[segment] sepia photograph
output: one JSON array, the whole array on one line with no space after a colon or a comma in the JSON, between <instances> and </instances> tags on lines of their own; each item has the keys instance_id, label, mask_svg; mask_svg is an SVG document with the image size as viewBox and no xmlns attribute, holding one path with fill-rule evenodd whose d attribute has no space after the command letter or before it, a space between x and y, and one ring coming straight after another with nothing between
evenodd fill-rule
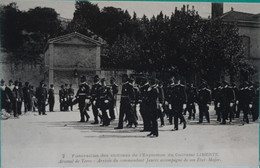
<instances>
[{"instance_id":1,"label":"sepia photograph","mask_svg":"<svg viewBox=\"0 0 260 168\"><path fill-rule=\"evenodd\" d=\"M255 168L259 167L259 115L260 59L260 3L209 2L137 1L37 0L2 0L0 4L1 12L1 47L0 56L1 78L1 168L94 167L250 167Z\"/></svg>"}]
</instances>

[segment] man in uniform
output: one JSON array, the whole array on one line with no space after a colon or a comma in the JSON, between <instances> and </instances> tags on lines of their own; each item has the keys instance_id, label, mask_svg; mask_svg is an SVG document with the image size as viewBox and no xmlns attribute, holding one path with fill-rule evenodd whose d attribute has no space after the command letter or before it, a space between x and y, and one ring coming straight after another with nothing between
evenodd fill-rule
<instances>
[{"instance_id":1,"label":"man in uniform","mask_svg":"<svg viewBox=\"0 0 260 168\"><path fill-rule=\"evenodd\" d=\"M100 91L101 87L102 87L100 83L100 79L98 75L94 76L94 84L92 85L91 92L91 97L92 109L94 117L94 122L90 124L99 124L98 116L102 119L101 115L100 115L98 110L100 107Z\"/></svg>"},{"instance_id":2,"label":"man in uniform","mask_svg":"<svg viewBox=\"0 0 260 168\"><path fill-rule=\"evenodd\" d=\"M173 101L174 94L173 92L175 85L174 77L173 76L170 80L170 82L166 89L165 96L166 94L165 99L165 107L167 107L169 122L171 126L173 124L172 120L174 115L173 104L172 104L174 100Z\"/></svg>"},{"instance_id":3,"label":"man in uniform","mask_svg":"<svg viewBox=\"0 0 260 168\"><path fill-rule=\"evenodd\" d=\"M68 110L69 105L68 98L69 98L68 89L68 84L65 84L64 91L64 95L65 93L64 98L64 111L68 111L69 109Z\"/></svg>"},{"instance_id":4,"label":"man in uniform","mask_svg":"<svg viewBox=\"0 0 260 168\"><path fill-rule=\"evenodd\" d=\"M73 111L73 103L72 103L74 96L74 89L72 88L72 84L70 84L70 88L68 90L68 106L69 106L71 111Z\"/></svg>"},{"instance_id":5,"label":"man in uniform","mask_svg":"<svg viewBox=\"0 0 260 168\"><path fill-rule=\"evenodd\" d=\"M64 85L61 85L61 90L60 88L59 93L60 107L60 111L65 111L65 97L66 95L65 94Z\"/></svg>"},{"instance_id":6,"label":"man in uniform","mask_svg":"<svg viewBox=\"0 0 260 168\"><path fill-rule=\"evenodd\" d=\"M200 89L198 93L198 97L199 113L199 123L202 123L203 121L203 115L205 115L207 122L210 123L209 112L209 107L211 100L211 92L208 88L207 90L207 85L206 83L202 83Z\"/></svg>"},{"instance_id":7,"label":"man in uniform","mask_svg":"<svg viewBox=\"0 0 260 168\"><path fill-rule=\"evenodd\" d=\"M128 123L127 127L131 128L133 124L134 124L136 128L138 123L137 122L138 117L137 116L137 112L136 108L138 103L139 98L139 94L140 92L138 86L136 85L134 77L130 77L129 79L129 83L133 86L135 98L134 102L133 111L134 117L134 121L136 121L135 123L131 123L128 119Z\"/></svg>"},{"instance_id":8,"label":"man in uniform","mask_svg":"<svg viewBox=\"0 0 260 168\"><path fill-rule=\"evenodd\" d=\"M147 78L143 76L140 88L140 94L139 98L140 108L140 113L142 117L143 121L143 130L140 131L143 132L151 131L151 122L149 114L147 110L149 105L148 104L147 99L148 101L148 98L147 91L149 87L149 83Z\"/></svg>"},{"instance_id":9,"label":"man in uniform","mask_svg":"<svg viewBox=\"0 0 260 168\"><path fill-rule=\"evenodd\" d=\"M88 84L86 82L86 77L84 76L82 76L80 80L81 80L81 83L77 92L76 97L77 101L75 102L78 102L79 106L80 114L80 122L85 122L85 116L86 118L86 122L88 121L90 117L89 116L87 112L87 110L88 110L91 103L90 100L90 88Z\"/></svg>"},{"instance_id":10,"label":"man in uniform","mask_svg":"<svg viewBox=\"0 0 260 168\"><path fill-rule=\"evenodd\" d=\"M10 113L12 112L15 101L13 91L14 87L13 82L12 80L9 80L9 84L7 88L6 86L6 93L8 97L8 100L6 106L6 110L9 114ZM13 116L16 117L18 116Z\"/></svg>"},{"instance_id":11,"label":"man in uniform","mask_svg":"<svg viewBox=\"0 0 260 168\"><path fill-rule=\"evenodd\" d=\"M18 87L19 95L21 96L21 100L17 102L17 113L20 115L22 115L22 102L24 101L23 90L22 82L18 82Z\"/></svg>"},{"instance_id":12,"label":"man in uniform","mask_svg":"<svg viewBox=\"0 0 260 168\"><path fill-rule=\"evenodd\" d=\"M253 103L252 112L253 122L257 120L259 116L259 82L256 82L254 83L255 93L253 97Z\"/></svg>"},{"instance_id":13,"label":"man in uniform","mask_svg":"<svg viewBox=\"0 0 260 168\"><path fill-rule=\"evenodd\" d=\"M187 128L186 127L186 121L182 113L185 108L186 104L186 93L184 85L180 84L180 79L175 78L176 81L175 82L176 84L171 88L172 90L171 92L172 96L170 100L171 100L170 104L172 105L174 114L174 127L173 131L177 131L178 129L178 120L180 117L180 122L184 123L183 124L183 129Z\"/></svg>"},{"instance_id":14,"label":"man in uniform","mask_svg":"<svg viewBox=\"0 0 260 168\"><path fill-rule=\"evenodd\" d=\"M110 85L112 92L112 100L110 101L109 108L109 113L110 119L111 121L115 120L115 111L117 98L118 90L118 86L115 82L115 78L113 77L111 77L110 81Z\"/></svg>"},{"instance_id":15,"label":"man in uniform","mask_svg":"<svg viewBox=\"0 0 260 168\"><path fill-rule=\"evenodd\" d=\"M158 115L159 115L158 117L160 118L161 126L162 127L165 125L164 120L165 113L164 112L163 106L165 103L165 97L164 92L163 83L162 81L158 81L158 85L157 86L159 93L159 105L160 105L158 109Z\"/></svg>"},{"instance_id":16,"label":"man in uniform","mask_svg":"<svg viewBox=\"0 0 260 168\"><path fill-rule=\"evenodd\" d=\"M39 114L39 115L43 114L41 115L47 115L45 109L45 104L47 97L47 91L45 87L44 89L44 82L42 81L41 80L40 85L36 90L36 95L38 108Z\"/></svg>"},{"instance_id":17,"label":"man in uniform","mask_svg":"<svg viewBox=\"0 0 260 168\"><path fill-rule=\"evenodd\" d=\"M213 91L212 93L212 97L214 101L214 108L216 112L217 117L217 121L220 122L221 122L221 110L220 105L221 99L222 87L220 82L218 82L217 81L216 86Z\"/></svg>"},{"instance_id":18,"label":"man in uniform","mask_svg":"<svg viewBox=\"0 0 260 168\"><path fill-rule=\"evenodd\" d=\"M112 101L112 92L110 87L106 86L105 78L102 78L101 80L100 97L100 108L102 112L103 124L100 126L109 126L110 124L110 120L107 113L107 110L109 110L109 106L111 101Z\"/></svg>"},{"instance_id":19,"label":"man in uniform","mask_svg":"<svg viewBox=\"0 0 260 168\"><path fill-rule=\"evenodd\" d=\"M156 79L150 77L149 84L150 85L147 91L148 101L147 99L148 105L148 106L147 110L150 116L151 120L151 132L146 136L154 137L158 137L159 133L158 132L158 121L157 123L158 113L159 107L163 107L162 106L161 102L159 105L159 91L156 84Z\"/></svg>"},{"instance_id":20,"label":"man in uniform","mask_svg":"<svg viewBox=\"0 0 260 168\"><path fill-rule=\"evenodd\" d=\"M32 97L29 86L29 82L25 82L25 86L23 88L24 104L24 112L26 113L27 111L31 111L31 107L32 107L31 103L32 101Z\"/></svg>"},{"instance_id":21,"label":"man in uniform","mask_svg":"<svg viewBox=\"0 0 260 168\"><path fill-rule=\"evenodd\" d=\"M6 92L6 87L5 82L2 78L1 81L1 110L4 109L6 110L7 108L7 104L9 100L10 102L10 100Z\"/></svg>"},{"instance_id":22,"label":"man in uniform","mask_svg":"<svg viewBox=\"0 0 260 168\"><path fill-rule=\"evenodd\" d=\"M187 106L186 108L189 114L189 115L188 119L190 120L192 116L194 121L195 118L195 115L196 111L195 107L195 103L197 99L197 91L195 87L194 88L193 83L189 84L188 82L186 90L187 96Z\"/></svg>"},{"instance_id":23,"label":"man in uniform","mask_svg":"<svg viewBox=\"0 0 260 168\"><path fill-rule=\"evenodd\" d=\"M123 129L123 121L125 114L127 118L127 119L130 123L137 124L137 123L135 119L134 113L134 109L133 109L135 105L135 95L133 86L129 83L128 77L125 73L122 77L123 84L122 87L121 97L120 106L119 120L118 127L114 128L117 129Z\"/></svg>"},{"instance_id":24,"label":"man in uniform","mask_svg":"<svg viewBox=\"0 0 260 168\"><path fill-rule=\"evenodd\" d=\"M222 86L223 84L223 88L221 94L221 99L220 106L222 113L222 124L226 124L226 120L228 119L229 116L230 122L231 124L232 120L232 109L234 104L235 98L233 89L229 87L227 82L225 81L223 81Z\"/></svg>"},{"instance_id":25,"label":"man in uniform","mask_svg":"<svg viewBox=\"0 0 260 168\"><path fill-rule=\"evenodd\" d=\"M51 112L55 111L53 110L55 102L54 87L53 83L52 85L51 83L50 88L48 91L48 96L49 110Z\"/></svg>"}]
</instances>

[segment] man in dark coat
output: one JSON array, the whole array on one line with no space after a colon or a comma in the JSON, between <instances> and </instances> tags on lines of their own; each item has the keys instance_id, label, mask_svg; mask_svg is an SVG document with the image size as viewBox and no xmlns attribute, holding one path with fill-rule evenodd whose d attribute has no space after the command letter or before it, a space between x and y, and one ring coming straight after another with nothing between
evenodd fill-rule
<instances>
[{"instance_id":1,"label":"man in dark coat","mask_svg":"<svg viewBox=\"0 0 260 168\"><path fill-rule=\"evenodd\" d=\"M6 105L6 110L9 114L10 113L12 112L15 101L14 95L13 92L14 87L13 82L12 80L9 80L9 84L6 88L6 90L5 88L8 99ZM16 115L15 117L17 117Z\"/></svg>"},{"instance_id":2,"label":"man in dark coat","mask_svg":"<svg viewBox=\"0 0 260 168\"><path fill-rule=\"evenodd\" d=\"M29 82L25 82L25 86L23 88L24 105L24 112L27 113L25 112L30 111L32 110L32 106L31 101L32 103L32 97L31 92L29 86Z\"/></svg>"},{"instance_id":3,"label":"man in dark coat","mask_svg":"<svg viewBox=\"0 0 260 168\"><path fill-rule=\"evenodd\" d=\"M72 84L70 84L70 88L68 90L68 104L70 108L71 111L73 111L73 103L72 103L74 96L74 89L72 88Z\"/></svg>"},{"instance_id":4,"label":"man in dark coat","mask_svg":"<svg viewBox=\"0 0 260 168\"><path fill-rule=\"evenodd\" d=\"M65 111L65 101L66 95L64 87L64 85L61 85L61 90L60 88L59 93L60 107L60 111Z\"/></svg>"},{"instance_id":5,"label":"man in dark coat","mask_svg":"<svg viewBox=\"0 0 260 168\"><path fill-rule=\"evenodd\" d=\"M44 82L42 81L41 80L40 85L36 90L36 95L38 108L39 114L39 115L43 114L41 115L48 115L46 114L45 105L48 94L47 96L47 90L44 86Z\"/></svg>"},{"instance_id":6,"label":"man in dark coat","mask_svg":"<svg viewBox=\"0 0 260 168\"><path fill-rule=\"evenodd\" d=\"M115 78L111 77L110 81L110 85L112 92L112 100L110 101L109 108L109 113L110 119L111 121L115 120L115 111L117 99L118 90L118 86L115 82Z\"/></svg>"},{"instance_id":7,"label":"man in dark coat","mask_svg":"<svg viewBox=\"0 0 260 168\"><path fill-rule=\"evenodd\" d=\"M200 88L198 92L198 97L199 113L199 123L202 123L203 121L203 116L205 115L207 122L210 123L209 112L209 107L211 100L211 91L207 88L207 84L206 83L202 83Z\"/></svg>"},{"instance_id":8,"label":"man in dark coat","mask_svg":"<svg viewBox=\"0 0 260 168\"><path fill-rule=\"evenodd\" d=\"M53 110L55 102L54 86L53 84L52 84L51 83L50 88L48 91L48 96L49 110L51 112L55 111Z\"/></svg>"},{"instance_id":9,"label":"man in dark coat","mask_svg":"<svg viewBox=\"0 0 260 168\"><path fill-rule=\"evenodd\" d=\"M188 120L189 118L190 120L192 116L194 121L195 118L195 115L196 111L195 107L195 103L197 100L197 90L193 85L193 83L189 84L188 82L186 90L187 96L187 106L186 108L189 114Z\"/></svg>"},{"instance_id":10,"label":"man in dark coat","mask_svg":"<svg viewBox=\"0 0 260 168\"><path fill-rule=\"evenodd\" d=\"M86 123L89 119L90 118L87 112L88 109L89 111L89 107L91 103L90 100L90 88L86 81L86 77L84 76L82 76L81 79L81 83L78 90L76 94L76 98L79 105L80 115L80 122L84 122L86 121ZM85 119L86 116L86 120Z\"/></svg>"},{"instance_id":11,"label":"man in dark coat","mask_svg":"<svg viewBox=\"0 0 260 168\"><path fill-rule=\"evenodd\" d=\"M5 82L2 78L1 81L1 110L4 109L6 110L7 108L8 100L10 102L9 96L8 95L6 91L6 87Z\"/></svg>"}]
</instances>

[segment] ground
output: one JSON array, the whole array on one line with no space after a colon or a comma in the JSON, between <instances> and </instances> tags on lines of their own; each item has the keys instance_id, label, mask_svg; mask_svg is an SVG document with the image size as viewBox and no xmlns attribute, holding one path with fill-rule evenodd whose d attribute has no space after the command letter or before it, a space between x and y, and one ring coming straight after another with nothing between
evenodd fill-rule
<instances>
[{"instance_id":1,"label":"ground","mask_svg":"<svg viewBox=\"0 0 260 168\"><path fill-rule=\"evenodd\" d=\"M148 132L139 132L142 128L142 121L139 114L139 124L137 128L125 128L122 130L114 130L118 121L116 120L108 127L102 127L90 124L93 120L92 114L88 123L79 123L79 114L78 110L71 112L47 112L47 116L39 116L36 111L24 115L17 119L1 120L1 168L27 167L89 167L104 166L108 167L119 166L137 167L138 166L190 166L197 167L201 166L220 167L224 166L233 167L257 167L259 158L259 126L258 121L243 125L238 118L232 124L220 125L216 122L216 117L212 106L210 110L211 123L198 124L198 113L195 120L188 121L187 128L183 130L181 124L179 131L171 131L174 125L169 125L166 119L167 125L159 128L159 138L151 138L147 137Z\"/></svg>"}]
</instances>

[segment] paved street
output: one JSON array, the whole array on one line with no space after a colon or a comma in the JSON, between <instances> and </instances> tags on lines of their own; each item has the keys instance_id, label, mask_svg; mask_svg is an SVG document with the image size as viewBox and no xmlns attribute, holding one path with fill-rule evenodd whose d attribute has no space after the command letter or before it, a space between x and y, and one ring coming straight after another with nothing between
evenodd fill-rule
<instances>
[{"instance_id":1,"label":"paved street","mask_svg":"<svg viewBox=\"0 0 260 168\"><path fill-rule=\"evenodd\" d=\"M126 128L122 130L114 130L117 124L117 120L112 123L109 127L102 127L90 124L93 120L92 114L90 121L86 123L79 123L79 112L48 112L46 116L40 116L35 112L24 115L17 119L2 120L1 129L2 156L1 160L3 168L26 167L75 167L98 166L194 166L203 166L218 167L222 166L237 167L239 166L254 167L258 166L259 132L259 125L257 122L244 125L237 118L232 124L224 125L220 125L216 122L216 118L211 106L211 123L198 124L198 113L195 121L188 121L187 127L184 131L181 124L178 132L171 131L174 125L167 125L163 128L159 128L159 138L152 138L146 137L147 133L140 132L143 123L140 118L138 128Z\"/></svg>"}]
</instances>

